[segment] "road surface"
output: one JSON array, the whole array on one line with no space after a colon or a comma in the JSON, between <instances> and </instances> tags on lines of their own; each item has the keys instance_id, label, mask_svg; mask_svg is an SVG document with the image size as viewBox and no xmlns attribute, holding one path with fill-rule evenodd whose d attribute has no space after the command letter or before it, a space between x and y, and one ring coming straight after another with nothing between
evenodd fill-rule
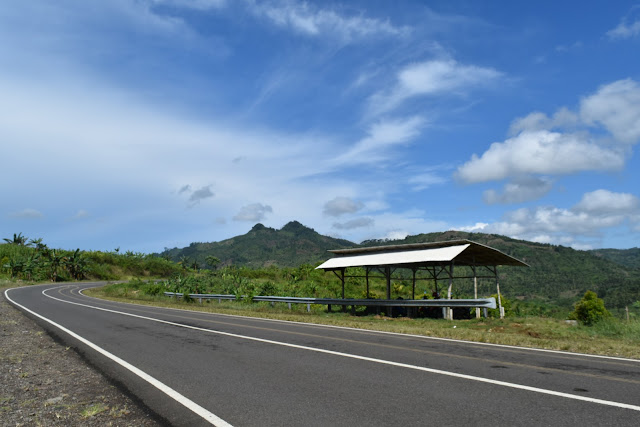
<instances>
[{"instance_id":1,"label":"road surface","mask_svg":"<svg viewBox=\"0 0 640 427\"><path fill-rule=\"evenodd\" d=\"M82 295L80 290L97 284L33 285L6 291L7 298L35 318L54 335L77 350L102 371L136 395L145 404L173 425L223 425L244 426L435 425L440 426L489 424L515 426L636 426L640 425L640 360L582 355L325 326L150 307L99 300Z\"/></svg>"}]
</instances>

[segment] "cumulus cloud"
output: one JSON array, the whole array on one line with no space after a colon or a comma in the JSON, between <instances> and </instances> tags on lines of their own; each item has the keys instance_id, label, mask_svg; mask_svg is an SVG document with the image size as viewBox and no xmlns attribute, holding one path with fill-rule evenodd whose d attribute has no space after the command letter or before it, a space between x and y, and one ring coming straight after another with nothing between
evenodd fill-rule
<instances>
[{"instance_id":1,"label":"cumulus cloud","mask_svg":"<svg viewBox=\"0 0 640 427\"><path fill-rule=\"evenodd\" d=\"M264 205L260 203L254 203L242 207L241 210L232 218L236 221L244 221L257 222L262 221L265 217L267 213L273 212L272 207L268 205Z\"/></svg>"},{"instance_id":2,"label":"cumulus cloud","mask_svg":"<svg viewBox=\"0 0 640 427\"><path fill-rule=\"evenodd\" d=\"M606 34L609 39L626 39L635 37L640 35L640 6L634 6L627 16L623 17L618 25L614 28L608 31Z\"/></svg>"},{"instance_id":3,"label":"cumulus cloud","mask_svg":"<svg viewBox=\"0 0 640 427\"><path fill-rule=\"evenodd\" d=\"M580 108L580 116L585 123L589 125L601 124L611 133L617 142L629 144L636 144L640 139L640 87L637 82L631 79L625 79L604 85L594 94L583 99Z\"/></svg>"},{"instance_id":4,"label":"cumulus cloud","mask_svg":"<svg viewBox=\"0 0 640 427\"><path fill-rule=\"evenodd\" d=\"M35 209L30 208L26 208L20 211L14 212L8 214L9 218L22 219L39 219L44 217L44 215L39 211Z\"/></svg>"},{"instance_id":5,"label":"cumulus cloud","mask_svg":"<svg viewBox=\"0 0 640 427\"><path fill-rule=\"evenodd\" d=\"M344 197L337 197L325 203L323 211L324 215L338 217L344 214L351 214L356 212L362 209L365 205L360 201L356 201L350 198Z\"/></svg>"},{"instance_id":6,"label":"cumulus cloud","mask_svg":"<svg viewBox=\"0 0 640 427\"><path fill-rule=\"evenodd\" d=\"M394 109L407 99L419 96L433 96L443 94L451 95L451 93L462 92L476 86L483 86L500 78L503 74L495 69L471 65L461 64L452 59L437 59L408 65L398 72L396 84L389 90L376 93L369 100L370 108L374 115L383 113Z\"/></svg>"},{"instance_id":7,"label":"cumulus cloud","mask_svg":"<svg viewBox=\"0 0 640 427\"><path fill-rule=\"evenodd\" d=\"M481 156L474 154L471 159L458 168L456 177L466 183L493 181L534 174L561 175L584 171L614 171L623 168L632 145L640 141L640 86L633 79L625 79L601 86L596 92L582 99L577 114L564 107L550 117L538 111L513 121L510 131L511 137L502 142L493 143ZM490 199L496 194L489 193Z\"/></svg>"},{"instance_id":8,"label":"cumulus cloud","mask_svg":"<svg viewBox=\"0 0 640 427\"><path fill-rule=\"evenodd\" d=\"M493 189L484 192L483 199L487 204L511 204L524 202L532 200L538 199L547 194L552 188L552 183L549 179L533 177L516 178L513 182L506 183L501 194Z\"/></svg>"},{"instance_id":9,"label":"cumulus cloud","mask_svg":"<svg viewBox=\"0 0 640 427\"><path fill-rule=\"evenodd\" d=\"M530 240L544 243L569 244L574 247L583 244L578 240L586 236L596 238L601 235L604 229L620 226L627 222L634 230L640 217L640 199L636 196L626 193L617 193L601 189L583 195L582 199L570 209L561 208L550 206L542 206L534 208L524 208L506 213L500 222L492 223L478 223L472 226L460 227L461 230L501 234L516 238Z\"/></svg>"},{"instance_id":10,"label":"cumulus cloud","mask_svg":"<svg viewBox=\"0 0 640 427\"><path fill-rule=\"evenodd\" d=\"M373 226L374 222L373 218L366 217L362 217L364 218L359 218L350 220L342 223L337 222L333 223L333 228L341 230L349 230L357 228L368 227Z\"/></svg>"},{"instance_id":11,"label":"cumulus cloud","mask_svg":"<svg viewBox=\"0 0 640 427\"><path fill-rule=\"evenodd\" d=\"M371 163L380 161L388 158L383 154L391 147L408 143L416 137L425 124L424 119L417 116L408 118L393 120L381 120L371 126L366 137L360 140L350 149L336 159L336 163Z\"/></svg>"},{"instance_id":12,"label":"cumulus cloud","mask_svg":"<svg viewBox=\"0 0 640 427\"><path fill-rule=\"evenodd\" d=\"M479 157L474 154L470 160L459 167L455 176L462 181L468 183L484 182L503 179L515 176L534 174L559 175L588 170L606 171L619 170L624 166L625 157L622 152L602 147L589 140L589 136L577 133L569 134L542 130L538 131L526 131L501 143L497 142L492 144L488 150Z\"/></svg>"},{"instance_id":13,"label":"cumulus cloud","mask_svg":"<svg viewBox=\"0 0 640 427\"><path fill-rule=\"evenodd\" d=\"M191 186L187 184L183 186L179 189L178 194L181 194L187 192L191 192Z\"/></svg>"},{"instance_id":14,"label":"cumulus cloud","mask_svg":"<svg viewBox=\"0 0 640 427\"><path fill-rule=\"evenodd\" d=\"M594 215L629 214L640 213L640 201L636 196L626 193L616 193L601 189L588 193L586 193L578 204L573 209L578 212L583 212Z\"/></svg>"},{"instance_id":15,"label":"cumulus cloud","mask_svg":"<svg viewBox=\"0 0 640 427\"><path fill-rule=\"evenodd\" d=\"M313 4L287 1L273 1L263 2L247 1L250 12L259 17L264 18L276 26L288 29L307 36L338 38L345 42L376 36L401 36L411 31L406 27L396 27L387 20L382 20L358 16L345 16L333 10L319 8Z\"/></svg>"}]
</instances>

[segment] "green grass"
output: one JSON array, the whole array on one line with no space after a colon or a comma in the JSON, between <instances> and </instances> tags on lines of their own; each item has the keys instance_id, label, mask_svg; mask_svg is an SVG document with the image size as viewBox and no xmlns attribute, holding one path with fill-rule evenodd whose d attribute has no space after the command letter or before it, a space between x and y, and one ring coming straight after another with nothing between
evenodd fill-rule
<instances>
[{"instance_id":1,"label":"green grass","mask_svg":"<svg viewBox=\"0 0 640 427\"><path fill-rule=\"evenodd\" d=\"M509 345L634 358L640 359L640 321L634 320L628 322L613 318L607 319L590 327L582 325L571 325L560 319L540 317L509 317L505 319L481 319L461 320L392 318L372 315L353 315L336 311L328 313L325 306L312 305L312 311L308 313L305 305L292 304L292 310L288 309L286 304L252 303L229 301L211 301L200 304L196 302L189 303L162 296L147 296L139 289L127 288L126 283L85 291L87 295L118 301L140 304L207 312L295 321L428 336Z\"/></svg>"}]
</instances>

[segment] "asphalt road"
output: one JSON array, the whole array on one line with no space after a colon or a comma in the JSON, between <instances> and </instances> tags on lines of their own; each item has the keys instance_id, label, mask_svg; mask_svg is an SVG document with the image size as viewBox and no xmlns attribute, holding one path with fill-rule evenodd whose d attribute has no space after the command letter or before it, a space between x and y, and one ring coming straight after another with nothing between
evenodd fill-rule
<instances>
[{"instance_id":1,"label":"asphalt road","mask_svg":"<svg viewBox=\"0 0 640 427\"><path fill-rule=\"evenodd\" d=\"M388 425L452 426L456 425L559 426L640 426L640 361L509 347L305 324L130 305L88 298L78 292L91 284L58 285L21 287L7 291L8 299L28 310L42 325L81 354L173 425L289 426Z\"/></svg>"}]
</instances>

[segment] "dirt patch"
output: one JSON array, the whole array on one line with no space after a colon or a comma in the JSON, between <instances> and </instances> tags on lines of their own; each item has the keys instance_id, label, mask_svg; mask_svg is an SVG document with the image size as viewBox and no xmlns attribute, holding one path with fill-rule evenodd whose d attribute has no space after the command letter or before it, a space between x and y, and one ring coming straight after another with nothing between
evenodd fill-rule
<instances>
[{"instance_id":1,"label":"dirt patch","mask_svg":"<svg viewBox=\"0 0 640 427\"><path fill-rule=\"evenodd\" d=\"M2 426L69 426L159 426L164 425L150 411L139 405L102 375L93 369L74 351L57 343L36 323L6 301L4 297L4 289L0 289L0 385L0 417Z\"/></svg>"}]
</instances>

